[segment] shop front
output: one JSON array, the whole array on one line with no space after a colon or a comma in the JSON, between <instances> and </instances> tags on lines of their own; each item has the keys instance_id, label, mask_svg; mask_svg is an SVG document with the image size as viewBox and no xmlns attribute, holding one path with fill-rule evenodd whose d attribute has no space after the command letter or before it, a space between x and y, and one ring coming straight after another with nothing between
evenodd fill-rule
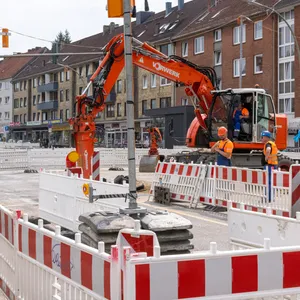
<instances>
[{"instance_id":1,"label":"shop front","mask_svg":"<svg viewBox=\"0 0 300 300\"><path fill-rule=\"evenodd\" d=\"M126 122L118 122L120 123L116 123L104 124L104 129L105 133L104 138L105 143L105 147L110 148L126 148L127 146L127 127Z\"/></svg>"}]
</instances>

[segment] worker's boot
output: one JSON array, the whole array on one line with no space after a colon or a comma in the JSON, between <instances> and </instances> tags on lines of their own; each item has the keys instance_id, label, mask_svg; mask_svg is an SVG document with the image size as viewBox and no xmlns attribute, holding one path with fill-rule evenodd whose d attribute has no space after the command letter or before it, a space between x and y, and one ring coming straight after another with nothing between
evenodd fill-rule
<instances>
[{"instance_id":1,"label":"worker's boot","mask_svg":"<svg viewBox=\"0 0 300 300\"><path fill-rule=\"evenodd\" d=\"M238 140L240 131L241 130L235 129L234 132L233 140L236 141Z\"/></svg>"}]
</instances>

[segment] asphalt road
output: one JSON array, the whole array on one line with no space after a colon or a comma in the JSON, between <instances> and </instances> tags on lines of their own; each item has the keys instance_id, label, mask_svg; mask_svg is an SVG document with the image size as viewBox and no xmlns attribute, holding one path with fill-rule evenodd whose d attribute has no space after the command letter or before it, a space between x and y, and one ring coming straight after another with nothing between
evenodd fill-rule
<instances>
[{"instance_id":1,"label":"asphalt road","mask_svg":"<svg viewBox=\"0 0 300 300\"><path fill-rule=\"evenodd\" d=\"M228 236L227 232L228 228L226 218L226 214L207 212L200 208L196 209L189 209L186 207L177 205L173 205L169 207L155 204L151 201L147 201L148 197L147 194L141 194L138 201L142 205L148 208L158 208L178 214L190 220L193 225L192 231L194 236L193 243L195 246L195 250L209 250L209 242L217 242L219 250L229 250ZM38 196L39 174L35 173L25 173L22 171L2 171L0 174L0 190L1 194L0 199L0 204L1 204L10 209L15 210L19 209L29 214L29 215L38 216ZM113 179L121 173L126 174L126 171L122 172L114 172L104 169L101 174L108 179ZM137 173L137 179L145 183L151 183L153 174L141 174Z\"/></svg>"}]
</instances>

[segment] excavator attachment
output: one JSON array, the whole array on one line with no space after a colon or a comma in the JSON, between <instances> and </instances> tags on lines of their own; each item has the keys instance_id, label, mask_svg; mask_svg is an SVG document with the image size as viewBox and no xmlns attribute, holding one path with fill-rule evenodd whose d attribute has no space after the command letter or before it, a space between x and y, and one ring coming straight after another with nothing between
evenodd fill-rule
<instances>
[{"instance_id":1,"label":"excavator attachment","mask_svg":"<svg viewBox=\"0 0 300 300\"><path fill-rule=\"evenodd\" d=\"M154 173L158 162L164 160L164 155L146 155L141 158L139 166L139 172L144 173Z\"/></svg>"}]
</instances>

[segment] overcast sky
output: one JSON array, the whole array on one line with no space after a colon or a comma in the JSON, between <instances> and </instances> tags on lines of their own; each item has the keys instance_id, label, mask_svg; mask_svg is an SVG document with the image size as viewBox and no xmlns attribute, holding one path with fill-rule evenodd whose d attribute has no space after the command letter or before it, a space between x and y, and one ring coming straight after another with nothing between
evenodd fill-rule
<instances>
[{"instance_id":1,"label":"overcast sky","mask_svg":"<svg viewBox=\"0 0 300 300\"><path fill-rule=\"evenodd\" d=\"M24 34L51 41L55 40L57 33L61 30L68 29L73 41L101 32L104 24L108 24L112 21L121 25L121 19L108 19L106 8L107 0L52 0L48 1L42 0L8 0L2 5L0 23L0 27ZM0 54L13 54L13 52L26 52L27 50L36 46L45 46L51 49L51 43L25 37L12 32L10 39L10 48L2 48L2 41L0 44ZM148 0L151 11L159 12L165 9L165 0ZM136 0L137 10L143 10L144 6L144 0ZM173 6L177 6L178 0L170 0ZM185 0L186 3L191 0Z\"/></svg>"}]
</instances>

